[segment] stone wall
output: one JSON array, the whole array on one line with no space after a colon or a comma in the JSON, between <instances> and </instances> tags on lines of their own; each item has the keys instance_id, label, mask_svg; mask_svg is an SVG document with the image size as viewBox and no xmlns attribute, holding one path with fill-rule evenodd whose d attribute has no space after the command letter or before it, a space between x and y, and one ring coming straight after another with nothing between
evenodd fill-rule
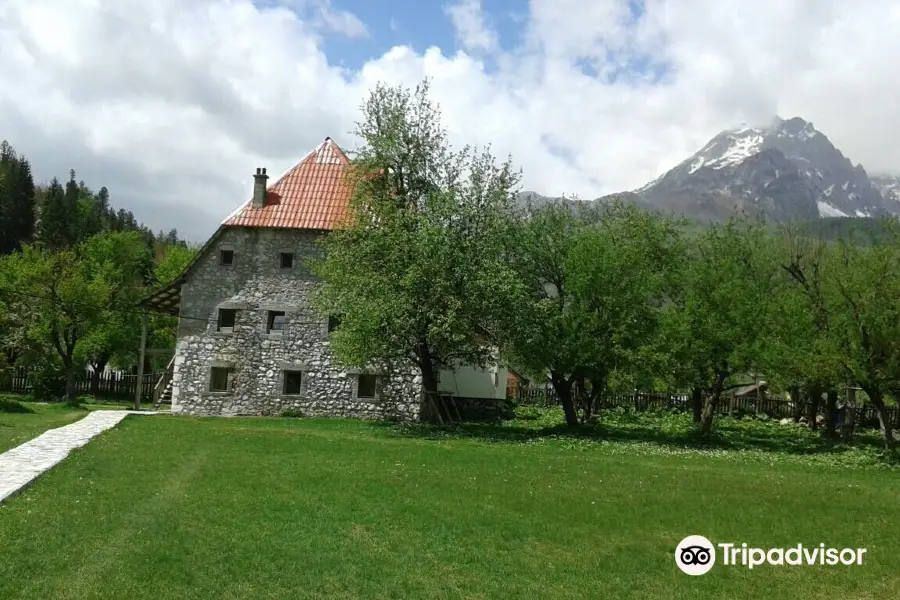
<instances>
[{"instance_id":1,"label":"stone wall","mask_svg":"<svg viewBox=\"0 0 900 600\"><path fill-rule=\"evenodd\" d=\"M278 415L287 409L311 416L320 415L407 419L418 416L420 380L414 373L383 373L375 399L357 398L358 369L344 369L334 361L328 338L328 322L315 314L307 297L315 282L304 260L317 254L316 233L297 230L234 228L224 228L188 275L181 292L181 308L173 380L172 411L196 415ZM209 391L212 367L233 368L232 390L227 392ZM302 371L302 386L299 395L284 394L284 371ZM217 332L219 308L238 310L233 332ZM286 329L279 333L266 332L269 310L286 312ZM294 253L292 268L281 268L280 253ZM219 263L222 249L234 252L231 267Z\"/></svg>"}]
</instances>

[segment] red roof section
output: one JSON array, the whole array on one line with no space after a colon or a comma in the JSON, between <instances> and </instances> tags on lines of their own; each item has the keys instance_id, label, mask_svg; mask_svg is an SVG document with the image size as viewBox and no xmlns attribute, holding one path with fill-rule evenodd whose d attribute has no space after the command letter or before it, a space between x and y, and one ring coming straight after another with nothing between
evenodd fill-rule
<instances>
[{"instance_id":1,"label":"red roof section","mask_svg":"<svg viewBox=\"0 0 900 600\"><path fill-rule=\"evenodd\" d=\"M266 227L326 230L335 229L339 222L347 216L353 188L347 177L350 161L340 147L329 137L267 189L267 196L263 207L258 208L252 207L252 198L222 222L227 226Z\"/></svg>"}]
</instances>

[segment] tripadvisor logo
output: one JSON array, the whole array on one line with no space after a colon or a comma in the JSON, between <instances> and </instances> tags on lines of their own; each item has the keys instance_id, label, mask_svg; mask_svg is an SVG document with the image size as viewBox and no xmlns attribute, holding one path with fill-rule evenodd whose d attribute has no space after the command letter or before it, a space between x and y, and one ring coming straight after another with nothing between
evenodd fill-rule
<instances>
[{"instance_id":1,"label":"tripadvisor logo","mask_svg":"<svg viewBox=\"0 0 900 600\"><path fill-rule=\"evenodd\" d=\"M767 549L750 547L745 543L724 543L714 544L704 536L692 535L683 539L675 549L675 563L685 573L693 576L706 574L717 563L717 555L723 566L741 566L751 569L766 564L775 566L852 565L862 565L866 548L831 548L822 543L817 546L807 547L801 544L787 548L771 548Z\"/></svg>"},{"instance_id":2,"label":"tripadvisor logo","mask_svg":"<svg viewBox=\"0 0 900 600\"><path fill-rule=\"evenodd\" d=\"M676 548L675 555L676 563L681 570L689 575L702 575L706 573L715 565L716 559L716 554L714 546L707 538L697 535L690 535L682 540Z\"/></svg>"}]
</instances>

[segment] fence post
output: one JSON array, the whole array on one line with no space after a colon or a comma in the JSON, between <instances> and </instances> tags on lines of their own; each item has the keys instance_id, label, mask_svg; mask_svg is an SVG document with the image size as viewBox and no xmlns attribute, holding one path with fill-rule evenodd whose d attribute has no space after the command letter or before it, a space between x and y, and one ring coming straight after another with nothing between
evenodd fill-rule
<instances>
[{"instance_id":1,"label":"fence post","mask_svg":"<svg viewBox=\"0 0 900 600\"><path fill-rule=\"evenodd\" d=\"M145 312L142 317L142 323L140 344L139 359L135 384L135 397L134 410L140 410L141 401L141 397L143 390L143 378L146 347L146 341L148 325L148 318Z\"/></svg>"}]
</instances>

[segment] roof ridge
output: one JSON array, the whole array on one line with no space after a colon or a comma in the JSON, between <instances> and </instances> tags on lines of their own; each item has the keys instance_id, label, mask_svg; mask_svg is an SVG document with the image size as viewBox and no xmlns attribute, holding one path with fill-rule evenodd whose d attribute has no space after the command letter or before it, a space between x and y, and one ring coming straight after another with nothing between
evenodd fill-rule
<instances>
[{"instance_id":1,"label":"roof ridge","mask_svg":"<svg viewBox=\"0 0 900 600\"><path fill-rule=\"evenodd\" d=\"M326 139L311 150L297 163L288 169L277 179L271 184L267 188L275 187L284 180L287 176L300 167L311 158L318 155L319 151L324 148L324 146L330 142L332 146L333 146L349 165L349 159L338 144L329 136L325 138Z\"/></svg>"},{"instance_id":2,"label":"roof ridge","mask_svg":"<svg viewBox=\"0 0 900 600\"><path fill-rule=\"evenodd\" d=\"M345 163L349 165L351 161L341 146L330 137L326 137L325 142L324 140L323 145L329 142L332 147L343 160Z\"/></svg>"},{"instance_id":3,"label":"roof ridge","mask_svg":"<svg viewBox=\"0 0 900 600\"><path fill-rule=\"evenodd\" d=\"M273 198L276 194L280 200L273 203L266 202L263 207L253 207L252 198L244 202L222 221L222 225L260 227L274 227L332 229L337 221L348 209L352 186L344 181L346 171L351 165L350 159L341 147L329 136L304 155L302 159L291 167L266 187L267 198Z\"/></svg>"}]
</instances>

